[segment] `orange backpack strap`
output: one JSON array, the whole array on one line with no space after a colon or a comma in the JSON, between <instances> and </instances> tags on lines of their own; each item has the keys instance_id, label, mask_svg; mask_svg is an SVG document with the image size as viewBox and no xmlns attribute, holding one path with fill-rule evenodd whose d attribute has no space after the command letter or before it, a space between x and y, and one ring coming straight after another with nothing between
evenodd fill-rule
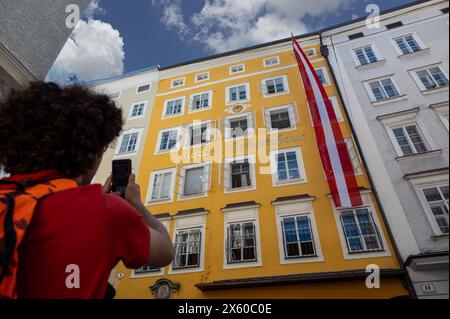
<instances>
[{"instance_id":1,"label":"orange backpack strap","mask_svg":"<svg viewBox=\"0 0 450 319\"><path fill-rule=\"evenodd\" d=\"M36 208L40 200L54 193L77 187L77 183L73 180L61 178L47 181L28 181L24 183L14 182L6 180L0 180L0 186L7 186L6 190L4 187L0 188L0 298L6 298L13 299L17 298L17 275L19 259L18 249L25 235L27 229L30 224Z\"/></svg>"}]
</instances>

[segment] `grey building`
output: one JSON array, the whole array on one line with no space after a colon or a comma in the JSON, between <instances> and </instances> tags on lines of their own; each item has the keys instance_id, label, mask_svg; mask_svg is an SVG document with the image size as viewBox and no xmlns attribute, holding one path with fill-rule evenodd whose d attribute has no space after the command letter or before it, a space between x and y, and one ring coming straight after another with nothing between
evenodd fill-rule
<instances>
[{"instance_id":1,"label":"grey building","mask_svg":"<svg viewBox=\"0 0 450 319\"><path fill-rule=\"evenodd\" d=\"M419 298L448 298L449 263L448 259L449 239L449 82L449 27L448 0L432 0L417 2L382 13L379 26L369 24L363 19L323 31L323 40L329 51L329 59L370 172L379 198L388 220L400 254Z\"/></svg>"},{"instance_id":2,"label":"grey building","mask_svg":"<svg viewBox=\"0 0 450 319\"><path fill-rule=\"evenodd\" d=\"M0 98L6 94L10 88L17 88L25 86L30 80L44 79L72 31L66 24L67 13L66 9L69 4L75 4L79 6L81 14L87 7L91 0L0 0Z\"/></svg>"}]
</instances>

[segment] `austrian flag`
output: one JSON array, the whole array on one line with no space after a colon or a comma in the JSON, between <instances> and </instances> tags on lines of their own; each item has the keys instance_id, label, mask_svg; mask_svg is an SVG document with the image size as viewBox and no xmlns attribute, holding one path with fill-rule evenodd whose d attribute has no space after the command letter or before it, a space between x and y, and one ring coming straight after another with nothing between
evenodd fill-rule
<instances>
[{"instance_id":1,"label":"austrian flag","mask_svg":"<svg viewBox=\"0 0 450 319\"><path fill-rule=\"evenodd\" d=\"M315 70L305 54L296 40L292 35L294 50L298 63L303 83L306 93L312 117L322 164L326 174L334 202L337 207L354 207L362 205L362 201L348 150L333 108L328 96Z\"/></svg>"}]
</instances>

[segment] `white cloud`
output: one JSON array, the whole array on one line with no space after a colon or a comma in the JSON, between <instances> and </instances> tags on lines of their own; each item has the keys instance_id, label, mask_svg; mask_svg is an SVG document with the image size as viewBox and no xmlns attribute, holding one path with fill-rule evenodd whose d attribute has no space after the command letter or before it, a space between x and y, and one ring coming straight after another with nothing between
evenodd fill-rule
<instances>
[{"instance_id":1,"label":"white cloud","mask_svg":"<svg viewBox=\"0 0 450 319\"><path fill-rule=\"evenodd\" d=\"M235 49L255 44L289 37L291 32L301 34L310 31L303 21L306 16L319 17L327 13L331 13L352 3L357 0L229 0L206 0L203 9L186 19L181 10L181 0L170 1L166 0L152 0L152 5L163 8L163 17L161 21L170 29L177 28L183 39L191 39L203 44L212 51L219 52ZM171 19L165 18L168 12L172 12Z\"/></svg>"},{"instance_id":2,"label":"white cloud","mask_svg":"<svg viewBox=\"0 0 450 319\"><path fill-rule=\"evenodd\" d=\"M105 11L100 5L101 0L92 0L89 4L87 8L84 13L84 16L86 20L94 19L97 16L106 14L105 13Z\"/></svg>"},{"instance_id":3,"label":"white cloud","mask_svg":"<svg viewBox=\"0 0 450 319\"><path fill-rule=\"evenodd\" d=\"M98 20L91 19L87 21L81 20L64 46L47 77L47 81L53 81L64 85L74 81L88 81L118 75L122 74L124 70L124 42L119 32L112 27L112 25Z\"/></svg>"}]
</instances>

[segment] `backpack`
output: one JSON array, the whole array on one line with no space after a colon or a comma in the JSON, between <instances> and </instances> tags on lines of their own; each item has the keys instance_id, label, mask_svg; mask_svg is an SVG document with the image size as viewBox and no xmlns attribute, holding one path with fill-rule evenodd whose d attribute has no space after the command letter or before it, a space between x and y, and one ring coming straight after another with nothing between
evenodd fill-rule
<instances>
[{"instance_id":1,"label":"backpack","mask_svg":"<svg viewBox=\"0 0 450 319\"><path fill-rule=\"evenodd\" d=\"M18 250L29 226L39 201L48 196L54 193L78 187L77 183L73 180L65 178L60 174L55 171L47 171L27 176L17 181L13 181L9 179L0 180L0 299L17 299L17 277L19 261L19 255Z\"/></svg>"}]
</instances>

